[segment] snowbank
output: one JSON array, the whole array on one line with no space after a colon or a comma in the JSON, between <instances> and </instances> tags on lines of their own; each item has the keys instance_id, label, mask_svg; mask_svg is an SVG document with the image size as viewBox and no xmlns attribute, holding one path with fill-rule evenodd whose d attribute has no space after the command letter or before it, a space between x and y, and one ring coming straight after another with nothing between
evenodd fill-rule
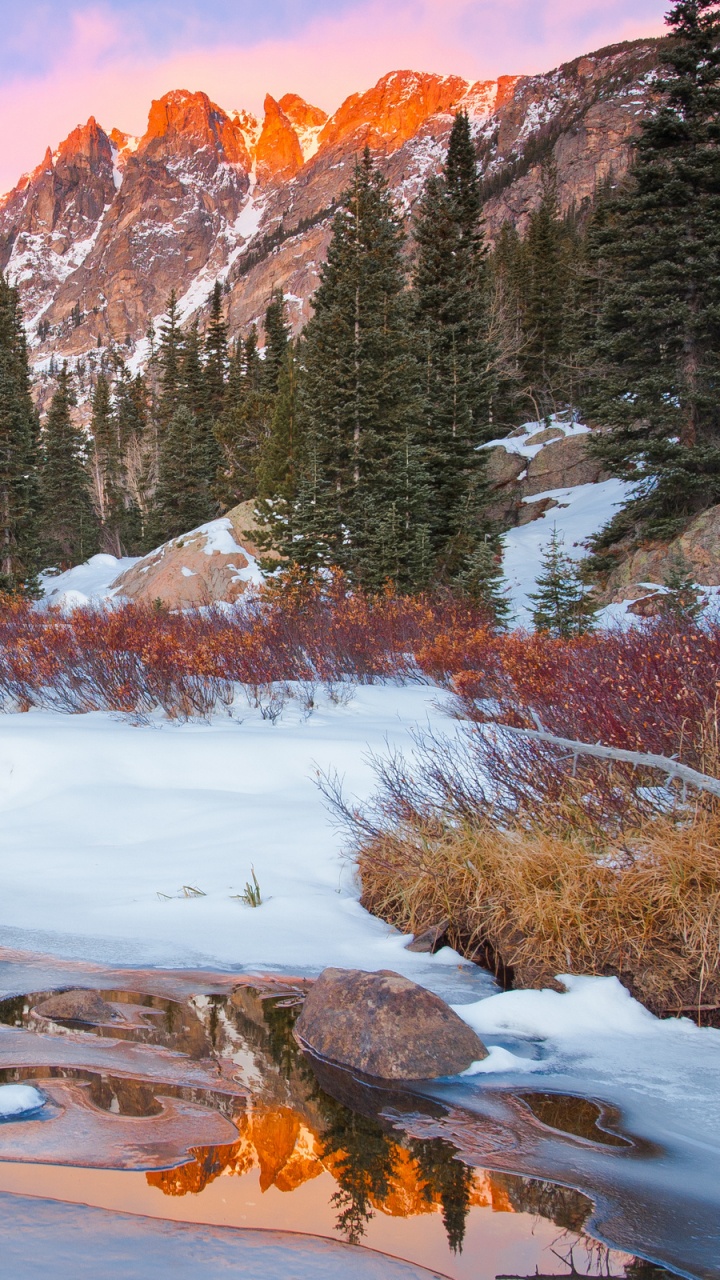
<instances>
[{"instance_id":1,"label":"snowbank","mask_svg":"<svg viewBox=\"0 0 720 1280\"><path fill-rule=\"evenodd\" d=\"M112 583L123 573L137 563L138 557L117 558L108 554L99 554L92 557L86 562L61 573L48 569L39 574L39 578L45 602L68 609L107 602L117 593L112 589Z\"/></svg>"},{"instance_id":2,"label":"snowbank","mask_svg":"<svg viewBox=\"0 0 720 1280\"><path fill-rule=\"evenodd\" d=\"M0 1085L0 1119L4 1119L14 1117L39 1110L44 1104L45 1100L42 1094L34 1087L20 1084Z\"/></svg>"},{"instance_id":3,"label":"snowbank","mask_svg":"<svg viewBox=\"0 0 720 1280\"><path fill-rule=\"evenodd\" d=\"M536 503L549 497L558 504L530 523L510 529L503 537L504 550L503 569L508 585L515 626L531 626L531 603L529 599L542 568L542 557L554 528L563 539L565 553L577 561L587 554L584 544L609 521L623 502L629 497L632 487L629 483L615 479L537 494L526 500Z\"/></svg>"}]
</instances>

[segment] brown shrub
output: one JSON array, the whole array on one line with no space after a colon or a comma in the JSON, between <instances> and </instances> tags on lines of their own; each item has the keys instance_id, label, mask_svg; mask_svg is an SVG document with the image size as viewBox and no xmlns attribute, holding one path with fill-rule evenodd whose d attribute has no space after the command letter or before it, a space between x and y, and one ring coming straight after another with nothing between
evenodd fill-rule
<instances>
[{"instance_id":1,"label":"brown shrub","mask_svg":"<svg viewBox=\"0 0 720 1280\"><path fill-rule=\"evenodd\" d=\"M699 807L681 822L670 816L657 816L623 838L622 845L600 844L570 826L566 831L527 824L498 827L489 820L444 829L439 823L409 824L393 832L378 832L361 844L358 855L364 906L405 931L420 932L440 919L450 918L450 940L465 953L486 960L488 949L510 969L518 986L550 985L557 973L616 974L654 1013L694 1012L699 1019L720 1001L720 815Z\"/></svg>"}]
</instances>

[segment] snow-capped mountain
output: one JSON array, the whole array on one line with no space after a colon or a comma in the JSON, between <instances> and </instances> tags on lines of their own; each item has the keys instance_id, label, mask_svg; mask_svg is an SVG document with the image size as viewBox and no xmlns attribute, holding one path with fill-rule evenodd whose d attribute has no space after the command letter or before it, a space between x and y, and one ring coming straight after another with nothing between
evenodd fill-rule
<instances>
[{"instance_id":1,"label":"snow-capped mountain","mask_svg":"<svg viewBox=\"0 0 720 1280\"><path fill-rule=\"evenodd\" d=\"M398 201L410 211L428 173L440 166L455 111L466 109L473 125L487 198L486 217L490 237L507 218L521 226L539 198L541 162L551 154L557 166L559 199L564 208L590 200L601 178L624 171L656 66L657 41L647 40L601 50L544 75L471 83L458 77L395 71L365 93L351 95L331 117L296 95L266 99L262 123L245 111L226 112L201 92L173 91L151 105L146 133L135 139L115 127L108 133L91 117L0 200L0 268L21 292L34 363L41 370L52 356L73 359L117 343L138 368L149 354L148 330L162 316L170 290L176 288L183 322L203 312L216 279L225 284L232 337L263 315L272 286L282 285L296 327L306 318L330 232L333 209L366 142L381 162Z\"/></svg>"}]
</instances>

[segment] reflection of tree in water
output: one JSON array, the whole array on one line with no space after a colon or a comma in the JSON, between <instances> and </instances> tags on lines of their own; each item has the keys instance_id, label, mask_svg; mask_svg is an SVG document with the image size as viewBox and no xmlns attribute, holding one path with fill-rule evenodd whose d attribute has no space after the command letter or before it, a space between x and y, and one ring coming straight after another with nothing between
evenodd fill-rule
<instances>
[{"instance_id":1,"label":"reflection of tree in water","mask_svg":"<svg viewBox=\"0 0 720 1280\"><path fill-rule=\"evenodd\" d=\"M374 1207L383 1203L395 1188L398 1172L396 1165L397 1137L387 1134L377 1122L349 1109L324 1094L321 1102L328 1121L320 1139L322 1160L331 1166L338 1188L330 1201L338 1211L337 1227L350 1243L358 1243L364 1234L366 1225L374 1216ZM456 1158L456 1149L444 1139L410 1140L407 1149L415 1164L417 1187L429 1205L439 1203L450 1249L457 1254L462 1248L474 1177L473 1170Z\"/></svg>"},{"instance_id":2,"label":"reflection of tree in water","mask_svg":"<svg viewBox=\"0 0 720 1280\"><path fill-rule=\"evenodd\" d=\"M492 1175L496 1184L504 1189L512 1206L515 1211L539 1216L567 1230L580 1233L592 1207L590 1200L579 1191L550 1182L518 1175L496 1173Z\"/></svg>"},{"instance_id":3,"label":"reflection of tree in water","mask_svg":"<svg viewBox=\"0 0 720 1280\"><path fill-rule=\"evenodd\" d=\"M469 1210L474 1177L474 1171L457 1158L456 1149L444 1139L418 1141L411 1142L410 1149L417 1163L419 1171L425 1181L425 1194L429 1200L439 1199L442 1207L442 1215L449 1246L453 1253L462 1252L466 1220Z\"/></svg>"},{"instance_id":4,"label":"reflection of tree in water","mask_svg":"<svg viewBox=\"0 0 720 1280\"><path fill-rule=\"evenodd\" d=\"M328 1123L320 1138L323 1161L331 1161L334 1176L339 1188L331 1198L331 1202L338 1211L337 1226L349 1242L357 1245L365 1232L365 1224L373 1218L372 1200L384 1200L389 1193L394 1170L393 1143L377 1123L346 1108L325 1095L323 1101Z\"/></svg>"}]
</instances>

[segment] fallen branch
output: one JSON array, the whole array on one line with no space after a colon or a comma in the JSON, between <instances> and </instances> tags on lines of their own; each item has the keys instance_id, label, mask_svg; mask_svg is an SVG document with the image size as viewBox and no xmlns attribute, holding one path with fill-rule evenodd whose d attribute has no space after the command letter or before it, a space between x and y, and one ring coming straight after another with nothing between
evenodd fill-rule
<instances>
[{"instance_id":1,"label":"fallen branch","mask_svg":"<svg viewBox=\"0 0 720 1280\"><path fill-rule=\"evenodd\" d=\"M495 726L508 733L549 744L566 750L573 756L589 756L594 758L615 760L629 763L637 767L645 767L660 770L672 778L677 777L685 783L714 795L720 798L720 779L702 773L665 756L631 751L612 747L601 744L592 744L560 737L543 730L533 730L504 725Z\"/></svg>"}]
</instances>

